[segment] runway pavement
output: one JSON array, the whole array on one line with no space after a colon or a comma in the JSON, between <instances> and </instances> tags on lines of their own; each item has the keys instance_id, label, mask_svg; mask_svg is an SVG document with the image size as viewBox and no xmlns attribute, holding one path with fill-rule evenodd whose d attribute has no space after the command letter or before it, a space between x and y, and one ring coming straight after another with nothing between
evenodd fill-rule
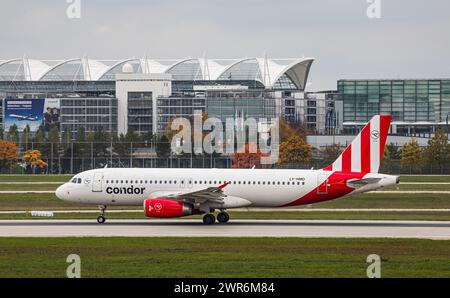
<instances>
[{"instance_id":1,"label":"runway pavement","mask_svg":"<svg viewBox=\"0 0 450 298\"><path fill-rule=\"evenodd\" d=\"M200 219L190 219L160 220L148 219L150 220L109 220L104 224L97 224L95 220L0 220L0 237L60 237L73 236L77 237L92 236L156 237L170 236L175 237L208 237L212 236L223 237L337 237L360 238L374 237L389 238L416 238L450 240L450 222L430 221L385 221L351 220L231 220L226 224L203 225Z\"/></svg>"},{"instance_id":2,"label":"runway pavement","mask_svg":"<svg viewBox=\"0 0 450 298\"><path fill-rule=\"evenodd\" d=\"M384 191L380 191L376 190L378 191L370 191L366 193L379 194L450 194L450 191L443 190L426 190L422 191L418 190L398 190ZM0 194L53 194L56 192L53 190L0 190Z\"/></svg>"}]
</instances>

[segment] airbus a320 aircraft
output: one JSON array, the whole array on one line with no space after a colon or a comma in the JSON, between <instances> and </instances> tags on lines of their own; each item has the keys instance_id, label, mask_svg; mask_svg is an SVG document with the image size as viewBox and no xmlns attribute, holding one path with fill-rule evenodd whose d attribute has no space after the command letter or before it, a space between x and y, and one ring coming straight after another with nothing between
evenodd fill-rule
<instances>
[{"instance_id":1,"label":"airbus a320 aircraft","mask_svg":"<svg viewBox=\"0 0 450 298\"><path fill-rule=\"evenodd\" d=\"M391 120L391 115L375 115L353 141L332 164L323 169L317 170L253 169L185 169L105 168L86 171L78 174L56 190L56 196L62 200L78 203L100 205L100 214L97 219L98 223L105 223L105 210L107 206L143 206L147 217L160 218L172 218L204 213L203 223L210 224L216 223L215 210L219 210L217 217L218 223L226 223L230 219L226 209L245 207L281 207L315 203L373 190L398 183L400 177L378 173Z\"/></svg>"}]
</instances>

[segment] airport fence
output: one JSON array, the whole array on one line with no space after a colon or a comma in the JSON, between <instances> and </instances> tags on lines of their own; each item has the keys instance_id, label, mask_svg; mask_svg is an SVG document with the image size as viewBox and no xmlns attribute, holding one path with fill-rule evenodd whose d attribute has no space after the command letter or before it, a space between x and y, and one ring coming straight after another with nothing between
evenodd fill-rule
<instances>
[{"instance_id":1,"label":"airport fence","mask_svg":"<svg viewBox=\"0 0 450 298\"><path fill-rule=\"evenodd\" d=\"M17 165L9 168L0 169L0 173L19 174L37 173L52 174L72 174L91 169L106 167L135 168L231 168L233 164L232 156L216 154L184 154L180 155L174 154L170 151L170 144L153 142L149 143L145 142L81 142L59 143L46 142L42 143L31 142L25 145L19 144L20 151ZM389 174L450 174L450 164L446 163L438 165L424 163L423 166L411 167L402 167L400 160L391 160L387 162L383 162L380 171ZM264 165L260 166L258 160L238 159L234 166L240 167L251 165L267 168L308 169L321 169L329 164L319 155L306 163ZM22 161L22 157L26 151L38 149L42 154L41 159L49 165L45 169L31 168Z\"/></svg>"}]
</instances>

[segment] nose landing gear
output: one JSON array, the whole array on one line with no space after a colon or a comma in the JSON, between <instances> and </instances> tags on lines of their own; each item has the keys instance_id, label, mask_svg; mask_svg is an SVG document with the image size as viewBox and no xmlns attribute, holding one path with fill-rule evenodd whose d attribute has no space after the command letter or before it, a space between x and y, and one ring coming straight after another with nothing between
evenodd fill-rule
<instances>
[{"instance_id":1,"label":"nose landing gear","mask_svg":"<svg viewBox=\"0 0 450 298\"><path fill-rule=\"evenodd\" d=\"M102 205L100 206L99 207L100 211L100 215L97 217L97 221L100 225L101 224L105 223L106 219L105 218L105 211L107 207L108 206Z\"/></svg>"}]
</instances>

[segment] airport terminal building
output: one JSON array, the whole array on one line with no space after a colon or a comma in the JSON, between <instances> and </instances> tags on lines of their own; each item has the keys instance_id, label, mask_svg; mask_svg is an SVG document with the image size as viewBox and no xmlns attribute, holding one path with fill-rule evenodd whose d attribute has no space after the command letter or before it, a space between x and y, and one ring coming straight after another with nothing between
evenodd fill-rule
<instances>
[{"instance_id":1,"label":"airport terminal building","mask_svg":"<svg viewBox=\"0 0 450 298\"><path fill-rule=\"evenodd\" d=\"M399 79L389 80L386 79L382 80L338 80L338 94L343 103L343 127L346 132L354 133L371 118L372 115L381 113L393 115L393 120L391 130L391 134L406 135L427 135L432 134L437 127L448 126L450 110L450 79Z\"/></svg>"},{"instance_id":2,"label":"airport terminal building","mask_svg":"<svg viewBox=\"0 0 450 298\"><path fill-rule=\"evenodd\" d=\"M6 132L15 123L21 132L25 124L29 124L33 133L41 123L50 120L58 123L61 131L71 131L74 136L81 126L87 131L94 131L101 127L104 131L112 133L126 133L130 127L136 132L157 134L166 130L169 122L175 117L190 117L196 111L207 112L209 116L222 119L237 117L253 117L259 119L282 117L288 122L302 124L318 135L356 134L365 122L374 114L385 113L393 115L392 135L431 135L437 127L447 126L450 110L450 79L338 80L336 90L309 93L305 89L314 58L278 59L261 58L219 59L193 58L183 59L152 59L96 60L85 58L77 58L65 60L37 60L24 57L10 60L0 60L0 124Z\"/></svg>"},{"instance_id":3,"label":"airport terminal building","mask_svg":"<svg viewBox=\"0 0 450 298\"><path fill-rule=\"evenodd\" d=\"M0 74L1 124L6 132L12 123L17 125L20 132L25 123L35 123L32 129L51 118L59 123L61 131L71 131L74 135L81 126L87 131L94 131L100 127L105 131L113 133L126 133L129 128L141 133L162 133L172 118L182 116L190 117L195 111L207 112L209 116L224 120L228 117L253 117L258 119L282 117L291 122L303 123L314 131L325 132L327 107L325 100L326 96L308 96L304 92L313 58L281 59L255 58L231 59L209 59L203 58L175 59L127 59L118 61L77 58L61 61L21 58L0 61Z\"/></svg>"}]
</instances>

